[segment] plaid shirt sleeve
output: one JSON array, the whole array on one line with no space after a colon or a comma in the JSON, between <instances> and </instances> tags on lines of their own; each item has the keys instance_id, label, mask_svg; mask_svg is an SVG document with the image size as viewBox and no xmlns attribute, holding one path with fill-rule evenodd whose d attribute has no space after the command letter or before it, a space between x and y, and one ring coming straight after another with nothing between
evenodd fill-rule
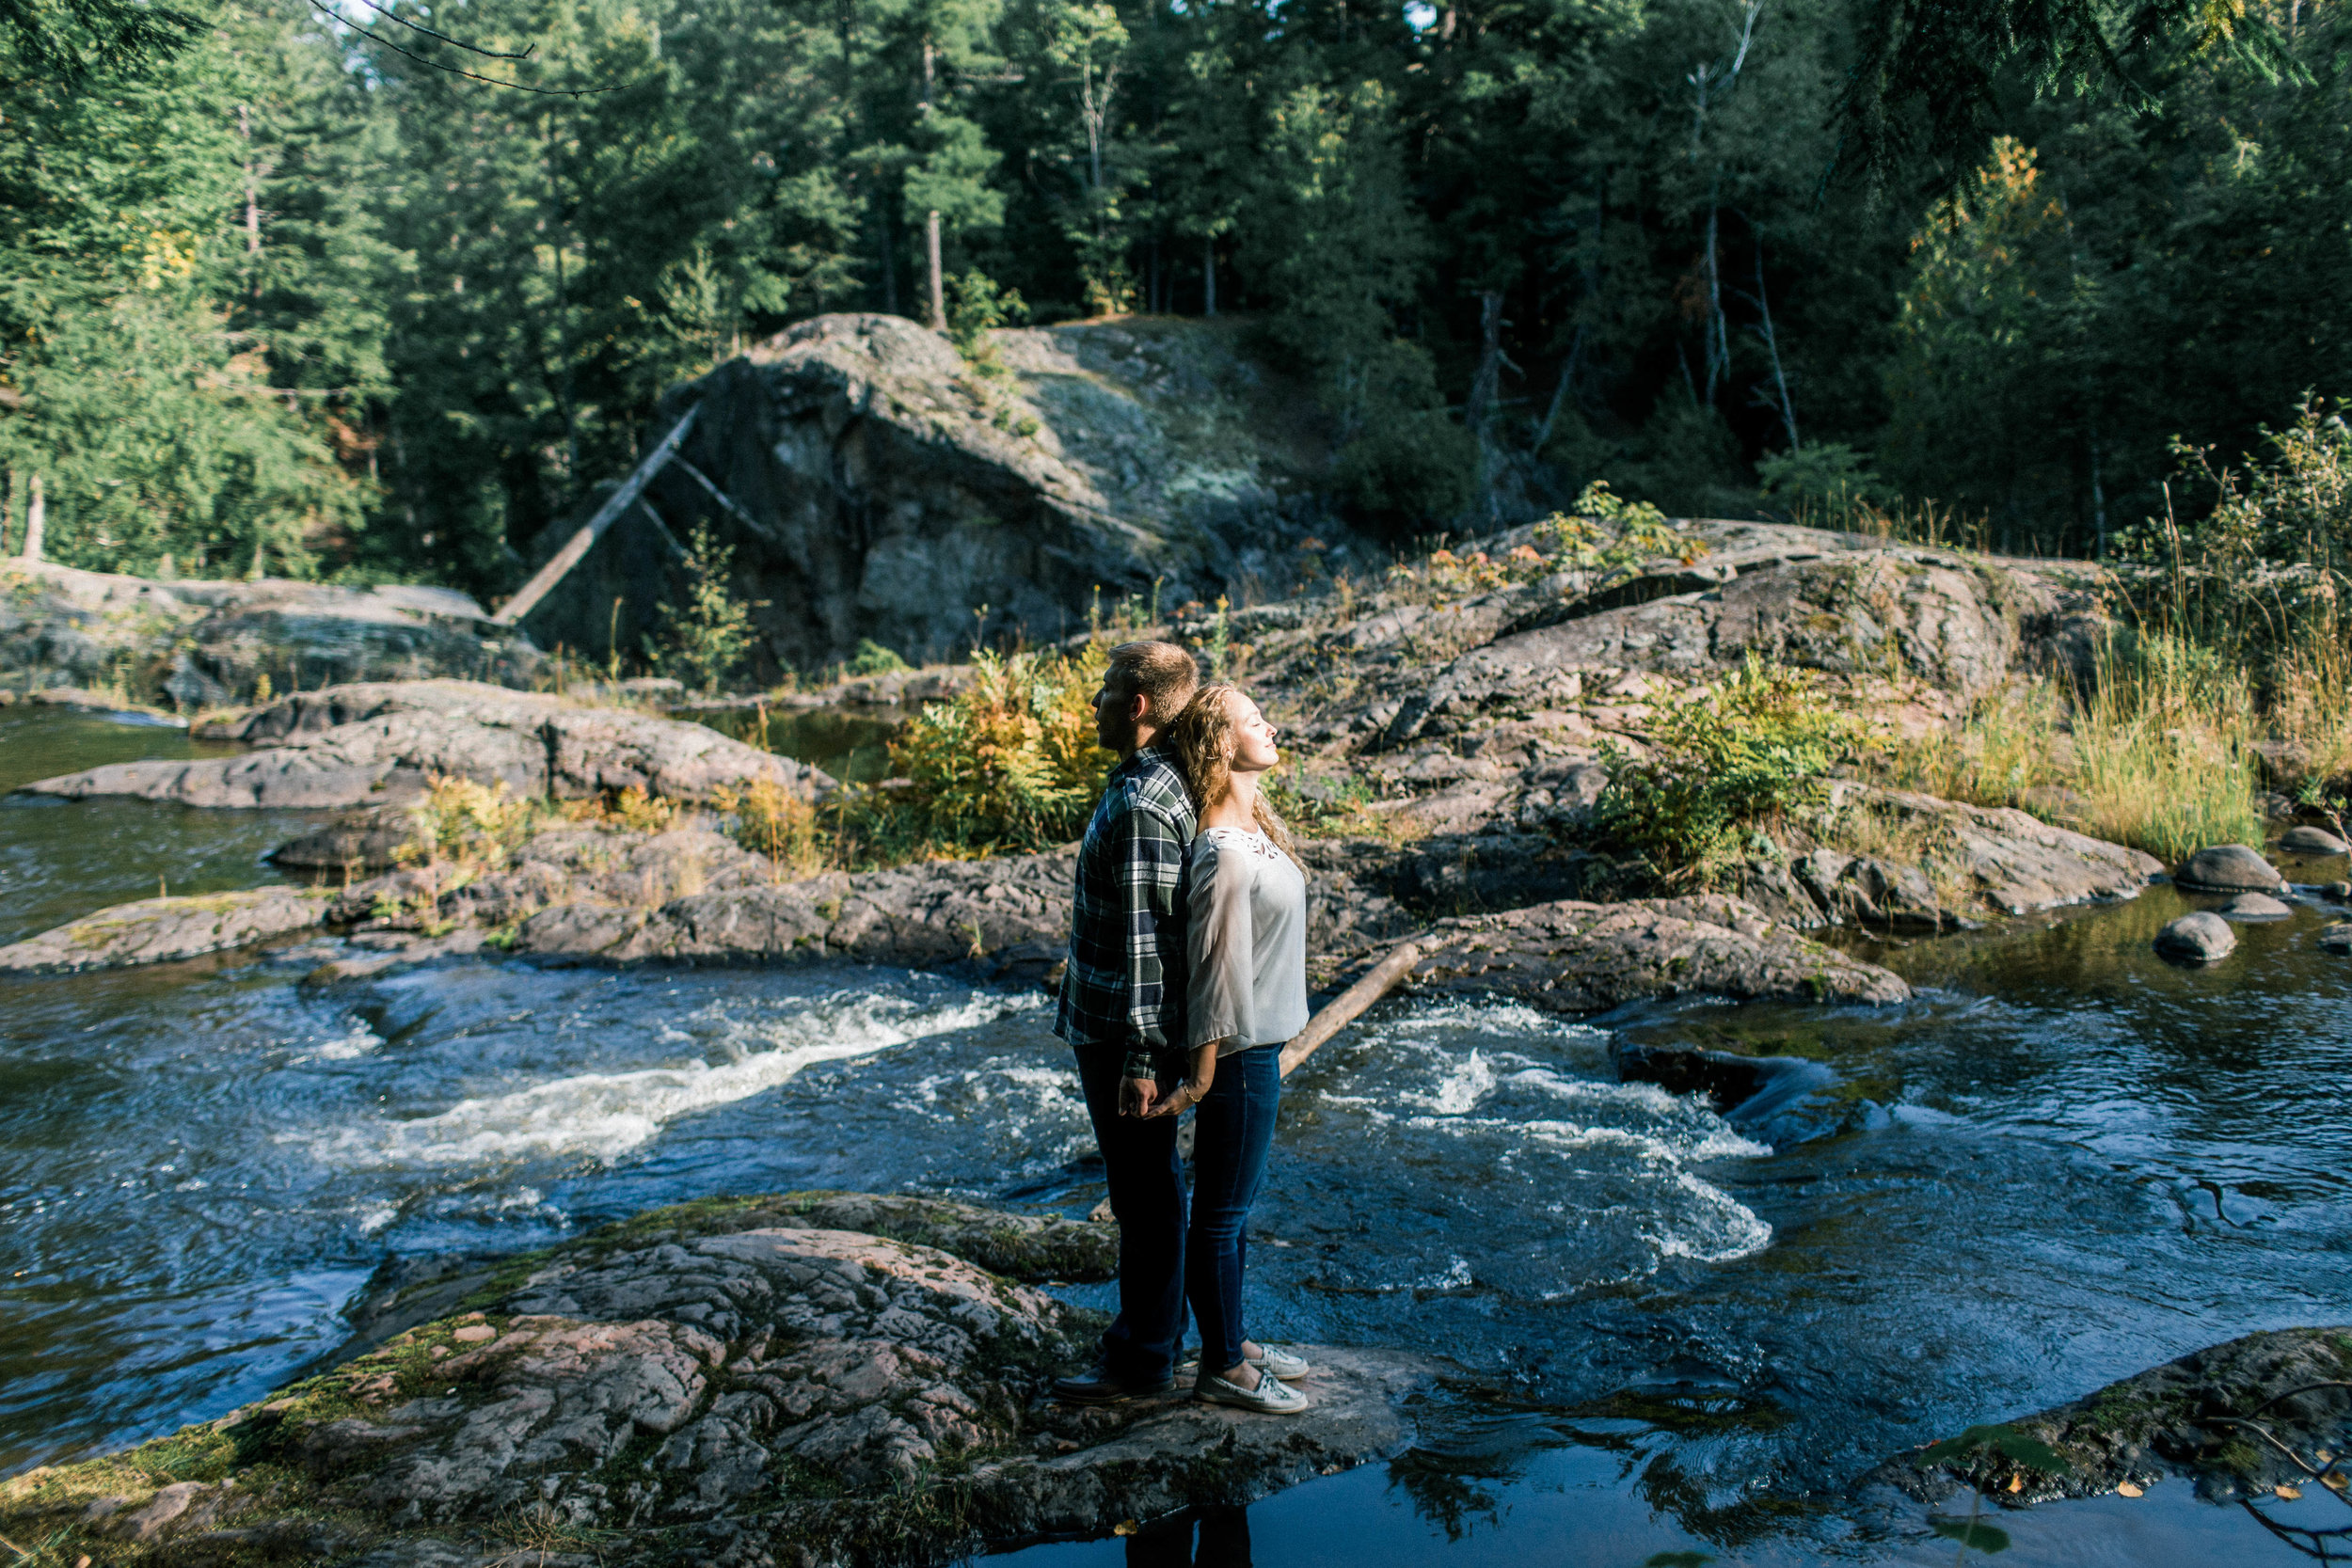
<instances>
[{"instance_id":1,"label":"plaid shirt sleeve","mask_svg":"<svg viewBox=\"0 0 2352 1568\"><path fill-rule=\"evenodd\" d=\"M1129 1038L1124 1075L1142 1079L1155 1075L1155 1056L1168 1048L1169 980L1163 958L1164 934L1184 917L1179 897L1188 846L1176 826L1159 813L1140 806L1121 814L1114 849L1121 927L1125 935L1126 1006L1123 1032Z\"/></svg>"}]
</instances>

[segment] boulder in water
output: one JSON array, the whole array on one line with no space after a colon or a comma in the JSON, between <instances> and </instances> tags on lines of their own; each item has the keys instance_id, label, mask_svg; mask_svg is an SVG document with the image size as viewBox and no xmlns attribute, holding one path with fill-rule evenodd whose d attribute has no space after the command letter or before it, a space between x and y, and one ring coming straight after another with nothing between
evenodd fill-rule
<instances>
[{"instance_id":1,"label":"boulder in water","mask_svg":"<svg viewBox=\"0 0 2352 1568\"><path fill-rule=\"evenodd\" d=\"M2352 853L2352 846L2338 836L2315 826L2301 825L2289 829L2281 837L2280 843L2282 849L2298 854L2330 856Z\"/></svg>"},{"instance_id":2,"label":"boulder in water","mask_svg":"<svg viewBox=\"0 0 2352 1568\"><path fill-rule=\"evenodd\" d=\"M2285 886L2284 877L2254 849L2241 845L2227 845L2201 848L2180 864L2174 874L2175 884L2187 889L2215 892L2275 892Z\"/></svg>"},{"instance_id":3,"label":"boulder in water","mask_svg":"<svg viewBox=\"0 0 2352 1568\"><path fill-rule=\"evenodd\" d=\"M1416 1356L1310 1347L1311 1410L1279 1421L1170 1396L1107 1407L1063 1407L1041 1398L1051 1375L1089 1357L1101 1320L957 1255L897 1236L811 1223L851 1217L981 1241L990 1230L1094 1227L969 1210L914 1216L902 1198L797 1194L818 1200L716 1200L657 1212L501 1265L485 1278L431 1281L445 1307L330 1371L162 1443L207 1478L174 1494L138 1455L44 1469L0 1483L0 1534L44 1540L71 1560L139 1520L145 1544L186 1555L271 1544L284 1556L480 1567L513 1560L518 1528L555 1542L612 1536L623 1561L819 1562L948 1560L1043 1534L1084 1534L1206 1503L1233 1504L1388 1452L1405 1434L1393 1402L1435 1371Z\"/></svg>"},{"instance_id":4,"label":"boulder in water","mask_svg":"<svg viewBox=\"0 0 2352 1568\"><path fill-rule=\"evenodd\" d=\"M2325 950L2342 953L2352 953L2352 924L2340 923L2327 927L2320 932L2318 938L2319 945Z\"/></svg>"},{"instance_id":5,"label":"boulder in water","mask_svg":"<svg viewBox=\"0 0 2352 1568\"><path fill-rule=\"evenodd\" d=\"M326 896L292 887L272 886L238 892L191 896L166 896L112 907L0 949L0 972L71 972L179 960L236 948L323 924L330 911Z\"/></svg>"},{"instance_id":6,"label":"boulder in water","mask_svg":"<svg viewBox=\"0 0 2352 1568\"><path fill-rule=\"evenodd\" d=\"M2264 921L2287 918L2293 911L2289 905L2265 894L2247 893L2233 897L2216 912L2229 920Z\"/></svg>"},{"instance_id":7,"label":"boulder in water","mask_svg":"<svg viewBox=\"0 0 2352 1568\"><path fill-rule=\"evenodd\" d=\"M2236 946L2236 937L2221 915L2207 911L2197 911L2179 917L2165 926L2154 940L2155 951L2168 958L2190 963L2210 963L2227 957Z\"/></svg>"}]
</instances>

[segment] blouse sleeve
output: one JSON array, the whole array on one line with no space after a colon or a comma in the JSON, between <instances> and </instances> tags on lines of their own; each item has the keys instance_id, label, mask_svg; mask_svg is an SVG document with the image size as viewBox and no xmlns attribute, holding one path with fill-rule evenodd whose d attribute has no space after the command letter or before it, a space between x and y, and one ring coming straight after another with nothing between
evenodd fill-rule
<instances>
[{"instance_id":1,"label":"blouse sleeve","mask_svg":"<svg viewBox=\"0 0 2352 1568\"><path fill-rule=\"evenodd\" d=\"M1187 920L1189 979L1186 1016L1186 1045L1193 1048L1237 1037L1248 1037L1252 1026L1253 943L1248 860L1243 855L1222 856L1214 837L1204 832L1196 840Z\"/></svg>"}]
</instances>

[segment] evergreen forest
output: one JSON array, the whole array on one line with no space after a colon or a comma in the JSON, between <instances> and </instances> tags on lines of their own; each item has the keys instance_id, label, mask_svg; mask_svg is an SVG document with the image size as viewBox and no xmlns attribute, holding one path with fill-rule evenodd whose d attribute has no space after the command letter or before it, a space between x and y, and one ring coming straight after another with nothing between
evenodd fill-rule
<instances>
[{"instance_id":1,"label":"evergreen forest","mask_svg":"<svg viewBox=\"0 0 2352 1568\"><path fill-rule=\"evenodd\" d=\"M2168 509L2210 513L2233 464L2352 389L2352 13L2334 0L0 0L0 442L8 551L19 549L38 489L52 560L144 574L440 580L487 595L513 590L532 537L624 471L660 392L799 319L832 310L888 311L962 329L1127 312L1229 316L1314 397L1333 434L1332 504L1396 543L1488 526L1493 476L1512 464L1565 496L1597 479L1676 515L1954 519L1990 548L2098 557Z\"/></svg>"}]
</instances>

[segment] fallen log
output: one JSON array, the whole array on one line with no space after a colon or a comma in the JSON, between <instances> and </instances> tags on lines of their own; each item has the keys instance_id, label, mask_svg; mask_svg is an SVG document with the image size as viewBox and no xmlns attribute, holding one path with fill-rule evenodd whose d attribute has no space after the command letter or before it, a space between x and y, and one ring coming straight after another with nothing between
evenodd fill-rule
<instances>
[{"instance_id":1,"label":"fallen log","mask_svg":"<svg viewBox=\"0 0 2352 1568\"><path fill-rule=\"evenodd\" d=\"M1300 1034L1283 1047L1279 1064L1281 1075L1287 1077L1315 1051L1395 986L1422 955L1419 942L1406 942L1392 951L1359 980L1314 1015Z\"/></svg>"},{"instance_id":2,"label":"fallen log","mask_svg":"<svg viewBox=\"0 0 2352 1568\"><path fill-rule=\"evenodd\" d=\"M700 404L689 408L643 463L604 502L591 519L490 618L495 625L516 625L580 562L613 523L637 502L647 483L670 461L691 428Z\"/></svg>"}]
</instances>

